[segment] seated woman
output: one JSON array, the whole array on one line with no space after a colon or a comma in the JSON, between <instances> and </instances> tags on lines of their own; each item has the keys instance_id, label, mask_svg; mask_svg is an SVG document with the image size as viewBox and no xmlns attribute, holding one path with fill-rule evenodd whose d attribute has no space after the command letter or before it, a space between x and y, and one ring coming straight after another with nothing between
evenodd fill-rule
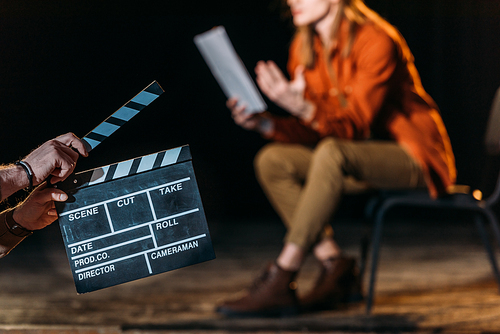
<instances>
[{"instance_id":1,"label":"seated woman","mask_svg":"<svg viewBox=\"0 0 500 334\"><path fill-rule=\"evenodd\" d=\"M427 187L432 196L438 196L454 183L456 173L451 145L436 104L423 88L409 48L399 32L360 0L287 0L297 31L290 48L288 68L292 80L288 81L275 63L261 61L256 65L257 82L262 91L271 100L290 113L289 117L280 118L265 112L253 115L245 113L245 107L233 98L227 104L236 123L246 129L257 131L272 141L259 152L255 160L257 178L273 206L279 214L287 228L284 246L276 261L268 266L263 274L241 299L224 302L217 310L225 315L280 315L296 313L299 309L312 310L331 308L347 298L355 283L355 261L344 255L335 241L329 223L346 188L345 178L349 176L377 188L408 188ZM321 274L312 290L300 298L296 297L294 280L308 252L312 252L322 266Z\"/></svg>"}]
</instances>

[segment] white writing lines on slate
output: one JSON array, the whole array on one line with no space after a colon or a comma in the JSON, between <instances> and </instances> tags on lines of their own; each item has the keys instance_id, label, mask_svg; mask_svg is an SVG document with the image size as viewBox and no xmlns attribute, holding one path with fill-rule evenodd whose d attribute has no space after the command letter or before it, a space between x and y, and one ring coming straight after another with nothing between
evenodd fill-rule
<instances>
[{"instance_id":1,"label":"white writing lines on slate","mask_svg":"<svg viewBox=\"0 0 500 334\"><path fill-rule=\"evenodd\" d=\"M69 248L90 242L97 240L103 239L103 238L115 235L126 232L143 227L149 224L153 224L162 221L175 218L189 214L200 211L199 210L199 208L194 208L196 209L193 209L176 214L166 217L161 219L155 220L138 225L110 233L104 234L100 236L80 241L79 242L67 245L68 249Z\"/></svg>"},{"instance_id":2,"label":"white writing lines on slate","mask_svg":"<svg viewBox=\"0 0 500 334\"><path fill-rule=\"evenodd\" d=\"M187 177L182 179L181 179L157 186L143 190L110 199L90 205L61 213L59 216L64 216L78 211L82 211L88 209L104 204L110 203L115 201L144 193L165 187L182 182L188 181L192 178L188 177Z\"/></svg>"},{"instance_id":3,"label":"white writing lines on slate","mask_svg":"<svg viewBox=\"0 0 500 334\"><path fill-rule=\"evenodd\" d=\"M138 238L129 240L125 242L124 242L103 248L93 251L78 255L71 257L71 260L73 260L91 255L97 253L120 247L126 245L153 237L152 235L149 235Z\"/></svg>"},{"instance_id":4,"label":"white writing lines on slate","mask_svg":"<svg viewBox=\"0 0 500 334\"><path fill-rule=\"evenodd\" d=\"M206 237L206 234L203 234L196 236L185 239L165 245L161 247L155 249L151 249L126 256L119 258L103 263L88 267L76 270L75 269L75 273L78 273L104 266L112 264L121 261L135 257L146 254L166 248L181 244Z\"/></svg>"}]
</instances>

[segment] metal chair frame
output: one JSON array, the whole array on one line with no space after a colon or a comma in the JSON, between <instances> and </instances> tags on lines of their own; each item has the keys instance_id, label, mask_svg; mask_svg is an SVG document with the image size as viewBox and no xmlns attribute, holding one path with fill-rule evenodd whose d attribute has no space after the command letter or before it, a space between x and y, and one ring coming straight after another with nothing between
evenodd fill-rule
<instances>
[{"instance_id":1,"label":"metal chair frame","mask_svg":"<svg viewBox=\"0 0 500 334\"><path fill-rule=\"evenodd\" d=\"M366 300L366 313L369 314L372 310L376 277L383 226L384 221L389 211L397 207L416 207L455 210L471 213L489 258L493 273L500 289L500 273L495 254L485 227L485 222L489 223L492 230L498 246L500 246L500 230L497 218L492 209L500 197L500 173L499 173L495 189L490 197L484 200L477 200L470 194L458 193L449 195L436 199L431 199L428 194L420 191L404 191L400 192L382 191L367 204L367 216L373 219L373 227L371 253L371 271L369 280L368 293ZM488 152L493 155L498 155L500 151L500 87L496 93L489 120L485 139Z\"/></svg>"}]
</instances>

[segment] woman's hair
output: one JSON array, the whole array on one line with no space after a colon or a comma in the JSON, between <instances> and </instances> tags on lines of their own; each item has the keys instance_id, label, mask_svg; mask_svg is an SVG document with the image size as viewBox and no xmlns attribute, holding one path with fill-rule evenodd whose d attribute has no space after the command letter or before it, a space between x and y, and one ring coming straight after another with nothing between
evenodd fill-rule
<instances>
[{"instance_id":1,"label":"woman's hair","mask_svg":"<svg viewBox=\"0 0 500 334\"><path fill-rule=\"evenodd\" d=\"M341 24L344 19L348 22L348 35L347 42L343 50L340 50L341 56L346 57L350 54L357 29L361 25L367 22L372 22L384 30L393 40L398 41L405 42L398 30L389 23L374 11L367 7L362 0L340 0L338 12L333 24L331 34L334 43L337 42L336 39ZM314 48L313 50L314 31L311 26L302 26L297 28L296 35L300 35L302 41L301 50L301 61L306 67L311 68L314 66ZM402 47L399 52L407 51L402 55L405 60L411 60L412 56L407 47Z\"/></svg>"}]
</instances>

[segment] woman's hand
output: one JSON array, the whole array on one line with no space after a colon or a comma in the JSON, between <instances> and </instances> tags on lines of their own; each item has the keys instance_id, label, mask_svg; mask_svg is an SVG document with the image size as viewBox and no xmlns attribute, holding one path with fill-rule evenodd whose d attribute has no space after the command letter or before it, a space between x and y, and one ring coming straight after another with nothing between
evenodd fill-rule
<instances>
[{"instance_id":1,"label":"woman's hand","mask_svg":"<svg viewBox=\"0 0 500 334\"><path fill-rule=\"evenodd\" d=\"M231 115L236 124L242 127L247 130L251 130L259 132L265 136L270 135L273 130L273 122L269 117L265 117L263 113L257 114L245 113L245 105L238 105L238 98L231 98L226 102L227 107L231 110Z\"/></svg>"},{"instance_id":2,"label":"woman's hand","mask_svg":"<svg viewBox=\"0 0 500 334\"><path fill-rule=\"evenodd\" d=\"M58 218L58 217L55 207L54 201L62 202L67 200L68 197L66 193L59 189L46 187L46 182L35 189L26 200L16 207L13 216L14 220L23 227L29 230L39 230L49 225Z\"/></svg>"},{"instance_id":3,"label":"woman's hand","mask_svg":"<svg viewBox=\"0 0 500 334\"><path fill-rule=\"evenodd\" d=\"M295 116L306 120L310 120L314 117L315 109L314 105L308 101L304 99L304 93L306 85L303 66L298 66L295 71L295 77L293 81L288 81L277 65L272 61L265 62L260 60L255 69L257 76L256 80L261 90L274 102L279 106Z\"/></svg>"}]
</instances>

